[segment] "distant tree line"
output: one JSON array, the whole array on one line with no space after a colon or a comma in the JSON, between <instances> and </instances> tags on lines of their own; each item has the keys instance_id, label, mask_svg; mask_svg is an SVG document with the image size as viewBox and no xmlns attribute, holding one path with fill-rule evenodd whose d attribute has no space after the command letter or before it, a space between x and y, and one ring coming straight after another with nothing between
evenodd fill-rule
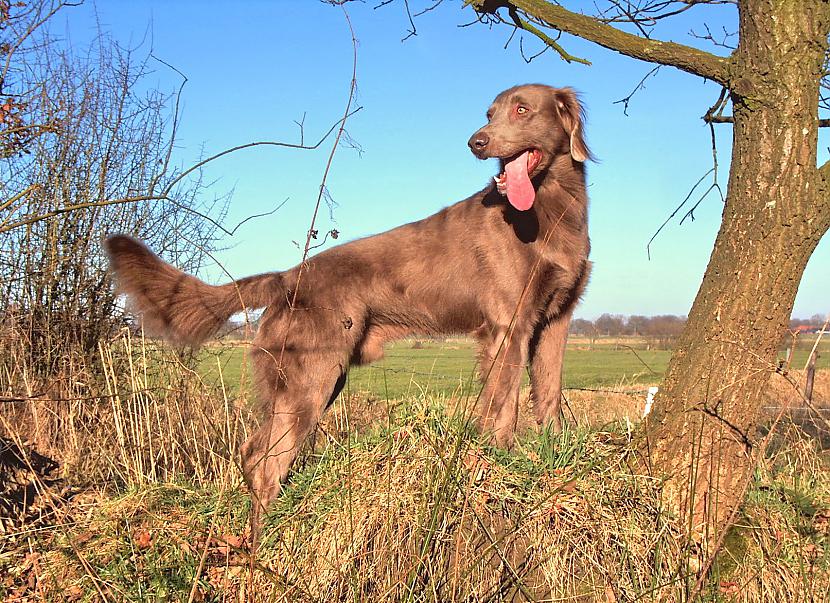
<instances>
[{"instance_id":1,"label":"distant tree line","mask_svg":"<svg viewBox=\"0 0 830 603\"><path fill-rule=\"evenodd\" d=\"M668 315L646 316L638 315L626 316L622 315L605 313L593 321L585 319L574 319L570 326L570 333L574 335L593 337L624 336L637 336L651 338L673 338L679 336L686 322L686 316Z\"/></svg>"},{"instance_id":2,"label":"distant tree line","mask_svg":"<svg viewBox=\"0 0 830 603\"><path fill-rule=\"evenodd\" d=\"M641 337L647 339L656 346L670 346L681 333L687 321L686 316L668 315L647 316L637 315L626 316L617 314L604 313L595 320L590 320L579 318L572 320L569 331L571 335L594 338L601 337L617 337L628 336ZM808 318L791 318L789 328L782 333L782 343L790 342L793 333L800 332L810 333L824 326L825 318L822 314L816 314Z\"/></svg>"}]
</instances>

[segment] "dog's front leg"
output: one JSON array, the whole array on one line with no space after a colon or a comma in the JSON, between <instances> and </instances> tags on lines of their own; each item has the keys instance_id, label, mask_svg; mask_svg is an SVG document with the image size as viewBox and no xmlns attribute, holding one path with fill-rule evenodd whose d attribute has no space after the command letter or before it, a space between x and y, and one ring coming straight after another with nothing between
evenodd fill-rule
<instances>
[{"instance_id":1,"label":"dog's front leg","mask_svg":"<svg viewBox=\"0 0 830 603\"><path fill-rule=\"evenodd\" d=\"M527 338L524 329L497 328L483 337L479 369L484 385L478 403L478 413L481 431L490 435L496 444L503 447L511 447L518 416L519 395L522 373L527 361Z\"/></svg>"},{"instance_id":2,"label":"dog's front leg","mask_svg":"<svg viewBox=\"0 0 830 603\"><path fill-rule=\"evenodd\" d=\"M531 395L536 421L541 426L550 426L556 434L562 430L561 392L563 360L572 313L569 311L544 325L536 335L530 359Z\"/></svg>"}]
</instances>

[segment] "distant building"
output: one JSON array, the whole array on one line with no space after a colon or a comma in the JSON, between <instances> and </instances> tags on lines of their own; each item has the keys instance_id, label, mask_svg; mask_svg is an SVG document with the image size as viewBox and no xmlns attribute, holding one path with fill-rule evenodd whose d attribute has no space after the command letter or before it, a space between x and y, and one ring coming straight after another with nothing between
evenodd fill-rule
<instances>
[{"instance_id":1,"label":"distant building","mask_svg":"<svg viewBox=\"0 0 830 603\"><path fill-rule=\"evenodd\" d=\"M822 326L808 325L799 325L793 329L793 334L822 334ZM824 331L823 334L830 334L830 331Z\"/></svg>"}]
</instances>

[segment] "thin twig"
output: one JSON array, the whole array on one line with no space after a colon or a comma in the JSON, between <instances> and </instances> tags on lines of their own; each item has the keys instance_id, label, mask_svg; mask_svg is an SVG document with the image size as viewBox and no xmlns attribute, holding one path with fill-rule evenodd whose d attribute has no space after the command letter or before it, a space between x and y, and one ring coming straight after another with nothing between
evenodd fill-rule
<instances>
[{"instance_id":1,"label":"thin twig","mask_svg":"<svg viewBox=\"0 0 830 603\"><path fill-rule=\"evenodd\" d=\"M648 78L654 75L661 69L662 65L658 65L646 73L646 74L629 94L625 97L619 100L613 102L613 104L618 104L622 103L624 107L624 115L628 116L628 110L629 104L634 95L640 90L645 90L645 83Z\"/></svg>"},{"instance_id":2,"label":"thin twig","mask_svg":"<svg viewBox=\"0 0 830 603\"><path fill-rule=\"evenodd\" d=\"M652 243L664 228L671 220L682 208L688 201L694 192L707 176L714 172L714 168L711 168L698 180L689 192L686 197L680 205L676 207L674 211L669 216L660 226L652 236L647 245L647 254L649 261L651 258L650 251L650 247Z\"/></svg>"},{"instance_id":3,"label":"thin twig","mask_svg":"<svg viewBox=\"0 0 830 603\"><path fill-rule=\"evenodd\" d=\"M323 174L307 234L302 259L299 266L297 277L291 298L288 302L289 313L282 343L278 356L269 353L279 373L283 373L283 363L288 339L293 323L299 289L303 275L307 266L307 262L317 218L324 194L327 180L334 158L345 129L345 124L349 117L355 113L351 108L355 96L357 84L357 48L358 42L348 12L343 4L339 3L351 35L352 47L352 71L348 97L343 117L338 121L339 127L332 146ZM262 456L252 470L257 470L259 464L266 459L267 454ZM255 496L252 505L262 505L260 501ZM270 444L274 439L274 434L270 433L267 440ZM277 421L270 421L271 429L275 427Z\"/></svg>"}]
</instances>

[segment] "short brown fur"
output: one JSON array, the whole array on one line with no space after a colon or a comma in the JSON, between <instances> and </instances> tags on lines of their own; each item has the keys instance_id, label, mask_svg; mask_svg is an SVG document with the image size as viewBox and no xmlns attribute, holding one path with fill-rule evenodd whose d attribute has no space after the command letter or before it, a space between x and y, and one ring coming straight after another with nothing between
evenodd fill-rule
<instances>
[{"instance_id":1,"label":"short brown fur","mask_svg":"<svg viewBox=\"0 0 830 603\"><path fill-rule=\"evenodd\" d=\"M265 421L241 448L243 472L253 497L252 524L255 542L261 526L261 514L277 495L302 442L343 387L347 367L380 359L385 342L411 335L474 334L480 341L481 370L484 383L477 410L480 427L502 445L510 445L516 425L521 371L529 363L536 421L560 429L561 370L567 331L573 309L583 291L590 272L584 163L590 156L583 138L582 108L572 90L527 84L500 93L488 112L488 124L473 135L468 145L479 158L497 157L503 161L531 148L541 151L541 160L530 176L537 194L531 210L516 211L492 185L426 219L321 252L300 268L245 278L222 286L210 286L166 264L139 242L121 235L108 238L106 246L121 289L149 328L175 342L197 345L223 325L232 314L245 308L266 307L251 352L260 398L266 405Z\"/></svg>"}]
</instances>

